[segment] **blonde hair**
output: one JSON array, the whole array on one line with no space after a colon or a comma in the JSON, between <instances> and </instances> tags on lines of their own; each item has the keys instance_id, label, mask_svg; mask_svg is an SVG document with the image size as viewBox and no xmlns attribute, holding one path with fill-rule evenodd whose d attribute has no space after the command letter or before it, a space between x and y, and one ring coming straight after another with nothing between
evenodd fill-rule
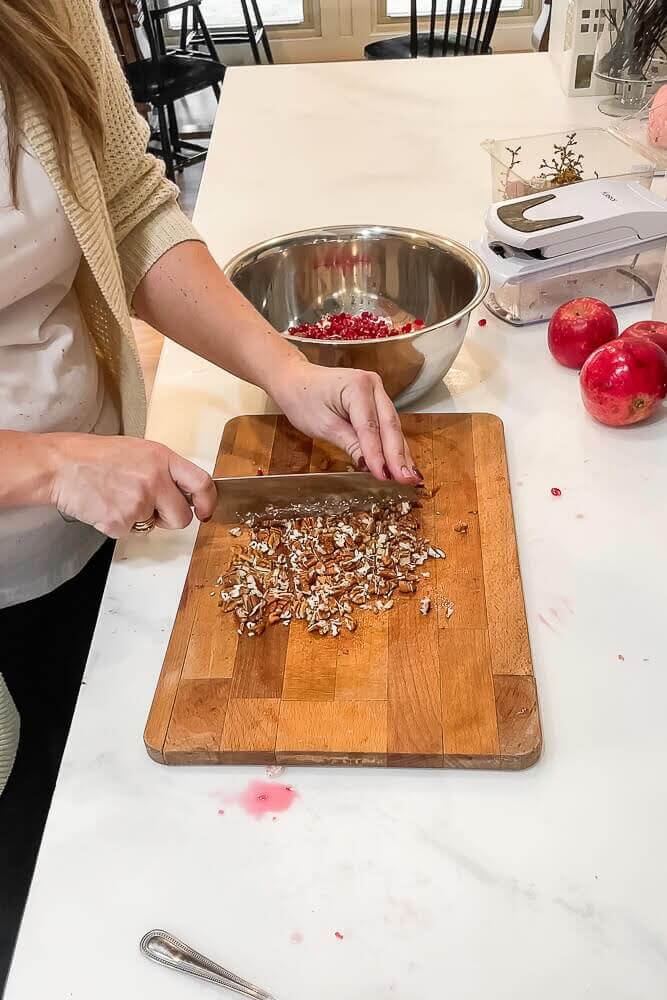
<instances>
[{"instance_id":1,"label":"blonde hair","mask_svg":"<svg viewBox=\"0 0 667 1000\"><path fill-rule=\"evenodd\" d=\"M0 46L0 88L4 97L8 144L10 187L13 205L17 199L17 161L19 144L18 95L22 92L40 107L53 134L59 165L69 190L74 191L74 165L72 157L71 134L73 119L77 120L97 162L101 159L103 148L103 129L98 95L91 69L75 48L67 31L66 12L67 0L0 0L0 28L2 39Z\"/></svg>"}]
</instances>

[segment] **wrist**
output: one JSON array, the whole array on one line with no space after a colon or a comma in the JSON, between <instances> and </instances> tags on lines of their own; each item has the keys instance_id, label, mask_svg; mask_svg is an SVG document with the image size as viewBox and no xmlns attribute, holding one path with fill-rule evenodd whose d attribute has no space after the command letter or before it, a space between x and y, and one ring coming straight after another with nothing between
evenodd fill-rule
<instances>
[{"instance_id":1,"label":"wrist","mask_svg":"<svg viewBox=\"0 0 667 1000\"><path fill-rule=\"evenodd\" d=\"M284 394L305 371L311 367L311 363L298 348L281 338L285 349L267 366L260 384L261 388L273 399L278 403Z\"/></svg>"},{"instance_id":2,"label":"wrist","mask_svg":"<svg viewBox=\"0 0 667 1000\"><path fill-rule=\"evenodd\" d=\"M29 506L48 506L53 504L54 487L57 470L59 465L57 448L52 438L66 437L68 435L44 434L14 431L0 431L0 467L2 474L0 485L0 507Z\"/></svg>"},{"instance_id":3,"label":"wrist","mask_svg":"<svg viewBox=\"0 0 667 1000\"><path fill-rule=\"evenodd\" d=\"M33 503L41 505L56 505L57 485L57 476L64 457L62 449L66 441L71 435L64 433L55 433L30 434L33 439L30 446L35 463L36 476L33 488Z\"/></svg>"}]
</instances>

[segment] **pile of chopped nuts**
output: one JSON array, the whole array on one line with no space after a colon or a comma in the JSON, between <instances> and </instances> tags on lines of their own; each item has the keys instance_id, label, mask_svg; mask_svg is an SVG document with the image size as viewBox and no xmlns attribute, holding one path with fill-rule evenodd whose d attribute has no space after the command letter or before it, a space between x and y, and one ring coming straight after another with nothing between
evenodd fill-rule
<instances>
[{"instance_id":1,"label":"pile of chopped nuts","mask_svg":"<svg viewBox=\"0 0 667 1000\"><path fill-rule=\"evenodd\" d=\"M220 608L237 616L239 635L258 636L270 625L289 625L292 620L304 621L309 632L316 632L323 636L337 636L344 630L355 632L359 610L379 614L392 609L394 594L409 595L417 591L421 577L430 577L420 569L430 559L443 559L446 553L431 546L421 535L409 501L379 504L370 511L339 515L298 518L232 528L230 533L243 541L233 549L230 569L217 580L220 590ZM420 611L426 615L431 607L430 597L420 602Z\"/></svg>"}]
</instances>

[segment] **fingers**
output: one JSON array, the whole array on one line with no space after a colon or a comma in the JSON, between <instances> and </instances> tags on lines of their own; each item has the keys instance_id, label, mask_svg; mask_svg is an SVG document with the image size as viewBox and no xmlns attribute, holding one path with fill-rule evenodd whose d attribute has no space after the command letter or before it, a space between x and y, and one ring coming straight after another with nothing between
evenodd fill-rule
<instances>
[{"instance_id":1,"label":"fingers","mask_svg":"<svg viewBox=\"0 0 667 1000\"><path fill-rule=\"evenodd\" d=\"M327 425L326 436L329 441L336 446L347 453L354 464L360 469L365 469L363 453L356 433L351 424L340 417L335 417Z\"/></svg>"},{"instance_id":2,"label":"fingers","mask_svg":"<svg viewBox=\"0 0 667 1000\"><path fill-rule=\"evenodd\" d=\"M180 491L180 498L187 509L190 516L186 524L190 524L191 516L190 508L182 494L187 493L192 496L192 503L197 518L201 521L207 521L213 514L217 505L217 492L212 479L205 471L175 453L169 453L169 475Z\"/></svg>"},{"instance_id":3,"label":"fingers","mask_svg":"<svg viewBox=\"0 0 667 1000\"><path fill-rule=\"evenodd\" d=\"M352 429L368 468L377 479L390 479L390 472L386 465L380 430L380 426L373 389L374 376L370 373L358 373L361 377L355 378L343 391L341 398L347 412Z\"/></svg>"},{"instance_id":4,"label":"fingers","mask_svg":"<svg viewBox=\"0 0 667 1000\"><path fill-rule=\"evenodd\" d=\"M151 443L151 452L147 455L148 467L142 486L144 494L140 503L136 504L125 533L132 528L134 523L154 517L156 526L164 529L175 530L185 528L191 523L193 516L192 508L185 497L185 493L192 494L192 502L199 520L208 519L214 511L217 503L217 495L211 477L197 466L166 448Z\"/></svg>"},{"instance_id":5,"label":"fingers","mask_svg":"<svg viewBox=\"0 0 667 1000\"><path fill-rule=\"evenodd\" d=\"M154 514L156 526L165 529L176 530L186 527L191 523L193 516L192 509L179 489L171 481L163 486L156 498Z\"/></svg>"},{"instance_id":6,"label":"fingers","mask_svg":"<svg viewBox=\"0 0 667 1000\"><path fill-rule=\"evenodd\" d=\"M355 437L370 471L379 479L392 478L400 482L415 484L422 480L421 473L416 469L401 427L400 419L378 376L374 373L356 372L355 377L343 393L342 400L346 408Z\"/></svg>"},{"instance_id":7,"label":"fingers","mask_svg":"<svg viewBox=\"0 0 667 1000\"><path fill-rule=\"evenodd\" d=\"M415 466L402 430L400 419L393 404L379 381L373 388L376 411L378 416L383 451L388 468L393 478L399 482L414 483L421 481L422 476Z\"/></svg>"}]
</instances>

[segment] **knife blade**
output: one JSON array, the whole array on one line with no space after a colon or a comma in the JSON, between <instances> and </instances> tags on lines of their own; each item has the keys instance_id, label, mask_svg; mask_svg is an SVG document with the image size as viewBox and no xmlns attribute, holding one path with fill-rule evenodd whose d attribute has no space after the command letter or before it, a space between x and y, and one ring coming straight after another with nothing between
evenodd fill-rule
<instances>
[{"instance_id":1,"label":"knife blade","mask_svg":"<svg viewBox=\"0 0 667 1000\"><path fill-rule=\"evenodd\" d=\"M414 487L391 481L379 481L369 473L346 472L342 473L314 473L213 479L218 497L218 504L212 519L220 523L233 524L254 517L263 520L279 520L312 516L341 515L350 511L369 510L375 503L390 501L407 501L414 504L419 498L419 493Z\"/></svg>"}]
</instances>

